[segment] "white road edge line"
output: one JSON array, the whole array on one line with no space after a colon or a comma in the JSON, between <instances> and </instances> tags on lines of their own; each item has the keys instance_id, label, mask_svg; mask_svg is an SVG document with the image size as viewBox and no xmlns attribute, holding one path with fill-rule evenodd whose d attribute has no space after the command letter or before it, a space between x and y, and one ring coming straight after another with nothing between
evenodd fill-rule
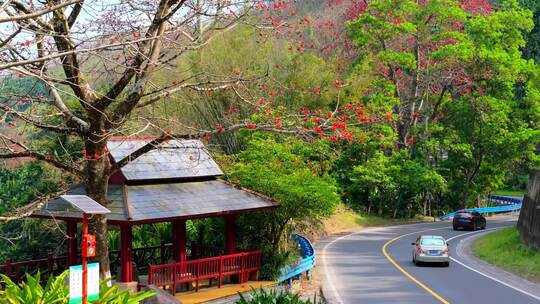
<instances>
[{"instance_id":1,"label":"white road edge line","mask_svg":"<svg viewBox=\"0 0 540 304\"><path fill-rule=\"evenodd\" d=\"M450 257L451 260L470 270L479 274L483 276L499 283L503 285L533 298L540 301L540 297L534 295L528 292L509 284L504 282L489 275L479 271L471 267L452 257ZM489 231L492 230L497 230L505 228L508 228L508 226L504 227L500 227L482 230L480 231L471 232L459 235L453 237L448 239L447 241L450 241L459 237L460 237L472 234L476 234Z\"/></svg>"},{"instance_id":2,"label":"white road edge line","mask_svg":"<svg viewBox=\"0 0 540 304\"><path fill-rule=\"evenodd\" d=\"M355 234L360 233L358 232L354 232L349 234L348 234L335 239L330 242L323 247L323 260L325 279L329 286L329 290L333 293L337 303L342 304L344 303L339 294L333 282L333 280L329 275L326 249L334 243L340 240Z\"/></svg>"},{"instance_id":3,"label":"white road edge line","mask_svg":"<svg viewBox=\"0 0 540 304\"><path fill-rule=\"evenodd\" d=\"M335 286L332 279L329 275L326 250L329 247L336 242L354 235L367 232L368 231L384 228L391 228L397 226L402 226L400 225L393 226L388 226L376 227L369 229L362 229L362 230L350 233L335 239L330 242L323 247L322 257L323 261L325 278L325 281L327 281L329 286L329 290L333 293L335 298L339 304L344 304L344 303ZM404 225L409 227L418 225L427 224L425 223L418 223L416 224ZM445 226L444 228L428 229L431 230L437 230L446 228ZM417 232L411 233L413 234Z\"/></svg>"}]
</instances>

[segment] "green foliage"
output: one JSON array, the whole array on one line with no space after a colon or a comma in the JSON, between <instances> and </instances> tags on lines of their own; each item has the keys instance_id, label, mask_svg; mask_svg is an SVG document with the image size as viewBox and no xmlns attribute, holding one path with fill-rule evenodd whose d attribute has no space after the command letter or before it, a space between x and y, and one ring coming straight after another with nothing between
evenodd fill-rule
<instances>
[{"instance_id":1,"label":"green foliage","mask_svg":"<svg viewBox=\"0 0 540 304\"><path fill-rule=\"evenodd\" d=\"M0 214L10 211L32 200L35 195L51 192L58 188L56 186L52 181L54 177L48 172L46 170L43 164L37 163L30 163L23 166L11 170L0 168Z\"/></svg>"},{"instance_id":2,"label":"green foliage","mask_svg":"<svg viewBox=\"0 0 540 304\"><path fill-rule=\"evenodd\" d=\"M439 140L440 148L448 152L448 158L440 163L449 181L450 195L465 204L469 196L473 197L499 189L503 184L509 171L525 158L534 153L539 136L539 132L528 127L517 119L513 119L513 113L511 105L493 97L477 97L461 98L445 105L444 109L447 114L440 122L440 127L433 128L434 137Z\"/></svg>"},{"instance_id":3,"label":"green foliage","mask_svg":"<svg viewBox=\"0 0 540 304\"><path fill-rule=\"evenodd\" d=\"M24 304L29 303L42 304L69 303L69 287L64 283L69 274L67 271L56 277L50 277L45 286L42 286L40 282L40 275L39 273L34 276L27 274L26 276L26 280L18 284L14 282L5 275L0 275L1 283L5 285L4 289L0 291L0 302L8 304Z\"/></svg>"},{"instance_id":4,"label":"green foliage","mask_svg":"<svg viewBox=\"0 0 540 304\"><path fill-rule=\"evenodd\" d=\"M118 286L114 284L110 284L110 281L106 280L100 282L100 299L92 302L91 303L97 304L136 304L143 300L152 296L155 294L155 291L147 291L139 292L134 294L127 290L120 291Z\"/></svg>"},{"instance_id":5,"label":"green foliage","mask_svg":"<svg viewBox=\"0 0 540 304\"><path fill-rule=\"evenodd\" d=\"M417 160L412 159L405 152L393 154L390 158L381 152L377 151L360 165L355 166L347 176L348 180L344 189L356 207L360 207L369 213L376 206L378 216L389 215L403 217L410 217L422 212L423 204L430 196L444 190L446 186L446 182L442 176L433 169ZM354 201L354 196L350 197L350 193L359 193L362 201ZM358 206L361 202L367 205Z\"/></svg>"},{"instance_id":6,"label":"green foliage","mask_svg":"<svg viewBox=\"0 0 540 304\"><path fill-rule=\"evenodd\" d=\"M311 304L312 302L308 300L302 300L298 295L294 295L290 293L283 291L277 291L273 290L267 291L263 289L254 290L250 293L250 297L246 298L243 294L238 294L240 295L240 299L234 303L239 304ZM318 304L317 302L313 304Z\"/></svg>"},{"instance_id":7,"label":"green foliage","mask_svg":"<svg viewBox=\"0 0 540 304\"><path fill-rule=\"evenodd\" d=\"M66 283L70 271L66 271L58 276L49 278L44 287L41 283L39 273L34 276L27 274L26 281L17 284L6 276L0 275L0 282L5 286L4 289L0 289L0 303L11 304L60 304L69 303L69 287ZM141 292L133 294L126 290L122 291L115 285L108 286L108 281L100 281L100 299L90 303L99 304L136 304L145 299L155 295L154 291Z\"/></svg>"},{"instance_id":8,"label":"green foliage","mask_svg":"<svg viewBox=\"0 0 540 304\"><path fill-rule=\"evenodd\" d=\"M239 154L237 162L233 164L227 173L230 180L243 187L271 196L282 204L281 208L268 212L259 212L240 217L241 228L239 238L244 247L262 248L269 252L265 259L271 266L260 275L266 278L273 278L278 272L279 266L287 260L286 249L280 248L281 241L292 223L300 222L306 218L320 218L330 215L339 201L337 190L333 180L326 172L326 165L328 157L331 153L328 145L322 142L312 145L293 138L280 138L260 135L255 135L248 143L247 149Z\"/></svg>"},{"instance_id":9,"label":"green foliage","mask_svg":"<svg viewBox=\"0 0 540 304\"><path fill-rule=\"evenodd\" d=\"M316 148L295 139L286 139L281 142L270 139L255 139L249 142L247 148L238 156L239 162L232 167L231 177L239 179L239 185L263 193L272 197L284 205L277 211L278 217L282 217L285 222L304 217L318 217L330 215L335 205L339 200L332 179L326 174L319 175L313 168L317 169L320 163L310 162L310 154L316 152Z\"/></svg>"},{"instance_id":10,"label":"green foliage","mask_svg":"<svg viewBox=\"0 0 540 304\"><path fill-rule=\"evenodd\" d=\"M59 249L58 245L61 244L64 238L62 233L58 232L58 225L52 222L48 223L42 220L25 219L0 224L0 263L3 263L7 257L11 257L13 261L36 258L42 258L50 252L55 252ZM58 177L55 172L45 165L38 163L28 163L22 166L12 169L0 169L0 214L8 214L16 208L28 203L37 195L42 195L54 191L58 189L57 185ZM61 247L62 252L56 252L64 255L64 249Z\"/></svg>"},{"instance_id":11,"label":"green foliage","mask_svg":"<svg viewBox=\"0 0 540 304\"><path fill-rule=\"evenodd\" d=\"M394 132L379 133L384 137L396 136L392 152L386 146L358 148L362 157L353 157L354 165L338 162L335 171L346 199L371 210L374 200L379 202L379 214L386 214L388 209L394 209L393 215L408 215L407 208L415 210L419 200L437 200L440 208L448 210L467 206L476 197L501 187L506 179L519 169L521 173L538 165L538 157L535 152L539 137L539 69L533 62L523 59L522 49L527 47L526 35L534 26L531 9L538 10L538 1L522 1L526 9L513 0L493 1L494 9L488 13L471 12L457 0L426 1L419 4L409 1L376 0L370 1L367 12L348 23L351 38L357 47L359 56L357 64L381 72L379 77L363 95L362 102L368 105L378 104L400 116L395 124L388 124ZM385 150L384 154L375 154L376 150ZM426 186L414 186L428 181ZM404 159L403 149L409 151Z\"/></svg>"}]
</instances>

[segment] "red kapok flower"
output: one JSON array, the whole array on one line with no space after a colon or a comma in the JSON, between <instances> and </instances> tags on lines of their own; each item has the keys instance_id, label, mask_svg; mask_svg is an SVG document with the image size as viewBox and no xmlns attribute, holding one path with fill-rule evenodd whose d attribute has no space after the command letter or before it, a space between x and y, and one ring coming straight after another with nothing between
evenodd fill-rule
<instances>
[{"instance_id":1,"label":"red kapok flower","mask_svg":"<svg viewBox=\"0 0 540 304\"><path fill-rule=\"evenodd\" d=\"M335 122L332 127L332 130L344 129L347 128L347 124L343 122Z\"/></svg>"},{"instance_id":2,"label":"red kapok flower","mask_svg":"<svg viewBox=\"0 0 540 304\"><path fill-rule=\"evenodd\" d=\"M393 115L391 113L387 113L383 115L384 119L387 119L388 120L393 118Z\"/></svg>"},{"instance_id":3,"label":"red kapok flower","mask_svg":"<svg viewBox=\"0 0 540 304\"><path fill-rule=\"evenodd\" d=\"M248 125L247 123L247 128L250 129L255 129L256 127L256 125L251 123L249 123Z\"/></svg>"}]
</instances>

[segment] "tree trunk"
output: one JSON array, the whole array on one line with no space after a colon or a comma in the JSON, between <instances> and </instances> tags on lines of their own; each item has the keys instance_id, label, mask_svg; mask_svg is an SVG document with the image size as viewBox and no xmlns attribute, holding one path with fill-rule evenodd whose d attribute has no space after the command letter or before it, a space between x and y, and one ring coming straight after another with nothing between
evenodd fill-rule
<instances>
[{"instance_id":1,"label":"tree trunk","mask_svg":"<svg viewBox=\"0 0 540 304\"><path fill-rule=\"evenodd\" d=\"M108 156L104 155L99 157L95 157L87 162L87 180L85 184L87 196L106 207L108 204L107 196L108 188L108 171L110 167ZM89 218L89 233L96 235L96 256L93 260L100 263L100 275L102 279L106 279L111 278L107 237L108 229L105 215L94 215ZM102 155L105 150L106 145L106 141L102 141L97 144L89 140L86 144L88 155Z\"/></svg>"},{"instance_id":2,"label":"tree trunk","mask_svg":"<svg viewBox=\"0 0 540 304\"><path fill-rule=\"evenodd\" d=\"M424 193L422 197L423 205L423 216L426 216L427 214L427 206L428 202L427 195Z\"/></svg>"},{"instance_id":3,"label":"tree trunk","mask_svg":"<svg viewBox=\"0 0 540 304\"><path fill-rule=\"evenodd\" d=\"M463 193L462 200L462 205L463 209L466 209L468 206L469 189L469 186L468 183Z\"/></svg>"},{"instance_id":4,"label":"tree trunk","mask_svg":"<svg viewBox=\"0 0 540 304\"><path fill-rule=\"evenodd\" d=\"M530 173L526 194L523 199L523 203L518 222L517 227L523 241L527 244L540 249L540 170Z\"/></svg>"}]
</instances>

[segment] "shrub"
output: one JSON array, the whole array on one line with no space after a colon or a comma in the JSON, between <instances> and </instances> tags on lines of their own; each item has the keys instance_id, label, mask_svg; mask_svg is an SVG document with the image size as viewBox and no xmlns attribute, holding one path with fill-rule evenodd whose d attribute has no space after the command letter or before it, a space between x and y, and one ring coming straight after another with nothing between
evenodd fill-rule
<instances>
[{"instance_id":1,"label":"shrub","mask_svg":"<svg viewBox=\"0 0 540 304\"><path fill-rule=\"evenodd\" d=\"M65 283L70 271L66 271L58 276L49 278L45 286L42 286L40 282L41 277L39 273L34 276L27 274L26 281L17 284L8 277L4 275L0 275L0 283L6 287L0 291L0 303L5 304L25 304L29 303L36 304L65 304L69 303L69 286ZM96 304L135 304L154 295L154 291L141 292L133 294L126 290L120 291L117 285L107 286L108 281L100 281L100 300L89 302Z\"/></svg>"},{"instance_id":2,"label":"shrub","mask_svg":"<svg viewBox=\"0 0 540 304\"><path fill-rule=\"evenodd\" d=\"M253 290L250 295L250 299L246 299L241 293L240 298L235 304L311 304L312 302L308 300L302 300L298 295L294 295L288 292L282 291L278 292L274 290L267 291L263 289ZM319 302L314 304L321 303Z\"/></svg>"}]
</instances>

